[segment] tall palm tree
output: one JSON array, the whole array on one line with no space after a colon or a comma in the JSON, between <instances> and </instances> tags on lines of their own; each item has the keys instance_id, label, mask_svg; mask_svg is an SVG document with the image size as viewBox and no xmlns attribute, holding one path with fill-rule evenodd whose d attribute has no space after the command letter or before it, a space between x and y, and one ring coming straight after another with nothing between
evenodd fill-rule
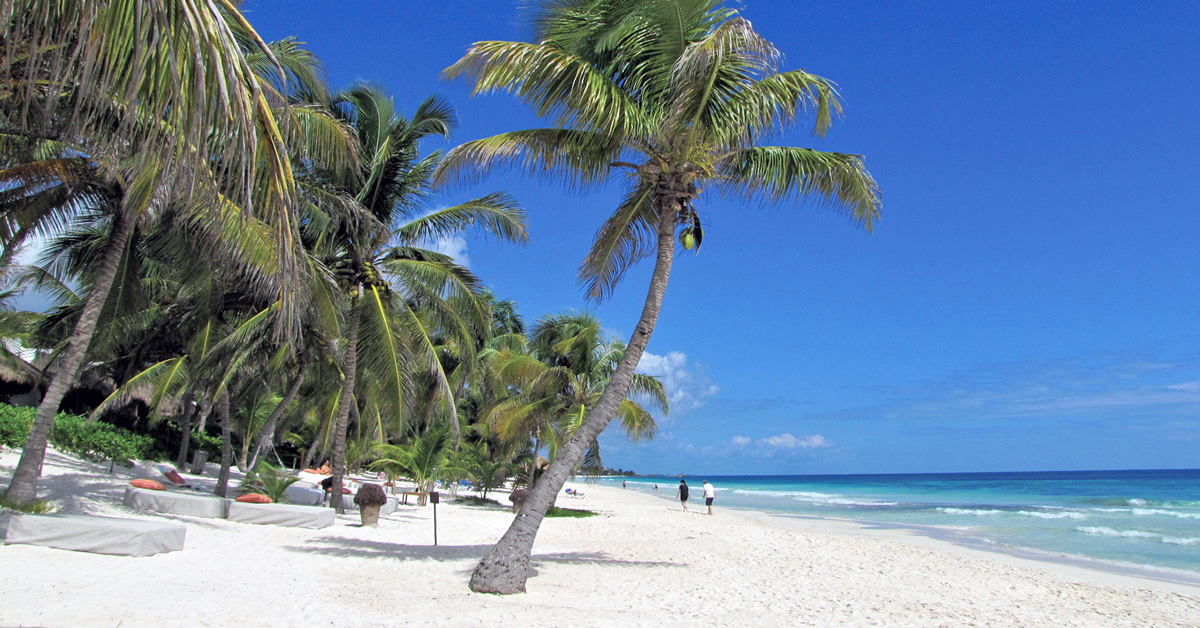
<instances>
[{"instance_id":1,"label":"tall palm tree","mask_svg":"<svg viewBox=\"0 0 1200 628\"><path fill-rule=\"evenodd\" d=\"M379 404L372 404L377 417L386 411L394 421L401 421L409 370L420 370L433 375L442 394L439 404L454 413L453 393L434 349L434 324L461 347L472 346L472 339L490 323L480 280L447 256L422 247L474 225L502 240L523 242L527 239L524 213L508 195L496 193L452 207L427 211L432 194L431 177L442 156L440 152L422 156L419 149L423 138L448 135L454 124L454 114L447 102L435 97L422 102L410 120L396 113L392 100L378 87L360 84L338 97L348 121L356 132L361 153L359 171L330 179L335 194L351 198L357 211L334 221L333 244L338 248L326 264L335 271L349 301L344 337L344 383L332 427L333 493L339 494L344 471L347 425L359 388L360 367L371 373ZM333 499L333 507L341 511L343 502Z\"/></svg>"},{"instance_id":2,"label":"tall palm tree","mask_svg":"<svg viewBox=\"0 0 1200 628\"><path fill-rule=\"evenodd\" d=\"M841 105L832 82L801 70L778 71L779 53L734 10L724 8L719 0L535 0L535 42L479 42L444 75L469 80L476 94L499 90L513 93L552 124L549 128L516 131L466 143L447 154L438 180L477 177L502 164L519 167L532 173L561 177L579 188L604 182L618 170L629 184L622 203L601 227L579 273L590 299L607 297L632 263L654 254L655 264L644 308L621 362L605 392L571 440L563 448L506 533L474 571L470 587L479 592L511 593L524 592L529 555L539 526L558 490L618 409L654 329L673 262L676 230L685 249L701 243L704 232L694 203L706 188L777 202L816 198L847 212L853 221L871 230L881 205L878 189L859 156L793 147L763 146L762 142L806 113L815 114L815 133L823 136Z\"/></svg>"},{"instance_id":3,"label":"tall palm tree","mask_svg":"<svg viewBox=\"0 0 1200 628\"><path fill-rule=\"evenodd\" d=\"M0 73L8 88L0 97L0 115L11 140L4 145L7 160L50 137L72 149L88 166L101 171L102 199L88 208L106 213L109 237L81 313L40 405L5 497L23 503L36 499L36 481L55 413L83 362L122 257L138 222L171 200L184 202L198 219L228 225L234 233L254 199L260 216L269 216L275 231L267 246L275 251L273 283L290 311L297 276L295 260L294 181L284 141L270 103L245 56L242 44L252 45L271 58L266 45L228 0L200 4L175 0L120 0L109 2L24 0L4 5ZM17 234L47 219L45 213L29 217ZM280 78L288 75L272 57Z\"/></svg>"}]
</instances>

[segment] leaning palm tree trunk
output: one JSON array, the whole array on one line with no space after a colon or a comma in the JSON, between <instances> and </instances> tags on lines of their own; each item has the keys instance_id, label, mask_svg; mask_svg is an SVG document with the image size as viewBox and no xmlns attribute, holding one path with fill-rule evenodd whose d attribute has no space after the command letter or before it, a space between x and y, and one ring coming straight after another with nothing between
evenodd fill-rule
<instances>
[{"instance_id":1,"label":"leaning palm tree trunk","mask_svg":"<svg viewBox=\"0 0 1200 628\"><path fill-rule=\"evenodd\" d=\"M559 491L583 458L586 450L607 425L626 396L636 368L647 346L659 315L673 260L674 248L674 221L679 209L677 205L661 207L657 238L657 259L643 311L619 365L596 405L588 414L579 429L560 450L543 475L530 490L530 495L505 534L482 560L473 573L469 586L475 592L509 594L524 592L530 556L537 532L546 513L553 504Z\"/></svg>"},{"instance_id":2,"label":"leaning palm tree trunk","mask_svg":"<svg viewBox=\"0 0 1200 628\"><path fill-rule=\"evenodd\" d=\"M230 402L229 393L225 389L218 398L216 411L218 423L221 432L222 444L220 468L218 479L214 492L218 496L225 497L227 493L230 470L232 463L232 451L230 417Z\"/></svg>"},{"instance_id":3,"label":"leaning palm tree trunk","mask_svg":"<svg viewBox=\"0 0 1200 628\"><path fill-rule=\"evenodd\" d=\"M62 354L61 361L38 408L33 425L25 442L20 460L5 495L9 500L19 503L33 502L37 497L37 482L54 418L65 395L73 383L92 339L100 313L113 285L120 260L134 227L136 212L123 207L112 216L112 230L91 289L72 335Z\"/></svg>"},{"instance_id":4,"label":"leaning palm tree trunk","mask_svg":"<svg viewBox=\"0 0 1200 628\"><path fill-rule=\"evenodd\" d=\"M247 468L254 469L263 450L274 436L276 425L287 407L294 401L305 378L312 361L311 352L303 352L300 357L299 370L288 391L269 417L265 423L255 445L254 452Z\"/></svg>"},{"instance_id":5,"label":"leaning palm tree trunk","mask_svg":"<svg viewBox=\"0 0 1200 628\"><path fill-rule=\"evenodd\" d=\"M354 397L358 327L358 308L359 298L356 293L352 298L347 334L347 345L345 359L345 379L337 413L334 423L332 466L331 504L338 514L345 513L342 496L343 478L345 464L346 432L351 407Z\"/></svg>"}]
</instances>

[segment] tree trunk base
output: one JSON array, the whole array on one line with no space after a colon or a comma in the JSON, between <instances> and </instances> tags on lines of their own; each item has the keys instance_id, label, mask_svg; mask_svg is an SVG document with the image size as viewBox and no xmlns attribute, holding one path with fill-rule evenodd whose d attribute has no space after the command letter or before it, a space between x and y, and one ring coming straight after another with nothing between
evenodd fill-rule
<instances>
[{"instance_id":1,"label":"tree trunk base","mask_svg":"<svg viewBox=\"0 0 1200 628\"><path fill-rule=\"evenodd\" d=\"M470 589L475 592L508 595L526 592L526 583L529 573L529 557L519 552L497 552L493 550L480 563L474 571L470 581Z\"/></svg>"}]
</instances>

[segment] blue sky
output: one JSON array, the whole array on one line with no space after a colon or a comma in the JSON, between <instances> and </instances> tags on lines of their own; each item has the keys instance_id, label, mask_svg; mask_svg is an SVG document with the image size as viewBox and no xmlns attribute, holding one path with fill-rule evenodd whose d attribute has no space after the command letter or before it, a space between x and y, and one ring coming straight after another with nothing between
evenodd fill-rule
<instances>
[{"instance_id":1,"label":"blue sky","mask_svg":"<svg viewBox=\"0 0 1200 628\"><path fill-rule=\"evenodd\" d=\"M606 464L648 473L784 474L1200 467L1200 237L1200 53L1200 5L1193 2L1017 1L999 3L746 0L736 6L785 55L784 68L803 68L839 83L847 113L824 140L799 127L774 143L862 154L884 192L883 220L870 236L838 214L810 206L764 208L711 196L698 204L707 227L703 252L679 257L643 370L665 377L676 404L653 443L630 444L611 430L601 437ZM452 143L539 125L514 99L500 94L471 99L464 85L441 82L438 75L475 41L523 39L518 2L496 0L315 3L247 1L243 9L266 39L296 36L325 61L335 86L362 79L385 83L405 112L435 91L452 99L463 121ZM553 184L501 172L478 185L446 191L447 204L500 188L516 194L531 216L532 243L524 248L500 246L467 234L457 247L473 269L532 321L543 314L586 306L574 275L596 229L616 204L617 187L572 194ZM629 274L613 299L594 309L613 332L626 337L640 313L651 265Z\"/></svg>"}]
</instances>

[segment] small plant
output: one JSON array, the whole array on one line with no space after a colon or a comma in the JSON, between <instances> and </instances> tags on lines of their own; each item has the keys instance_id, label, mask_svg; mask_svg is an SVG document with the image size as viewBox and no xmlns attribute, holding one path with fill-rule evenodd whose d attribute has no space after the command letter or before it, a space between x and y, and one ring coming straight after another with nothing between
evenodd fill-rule
<instances>
[{"instance_id":1,"label":"small plant","mask_svg":"<svg viewBox=\"0 0 1200 628\"><path fill-rule=\"evenodd\" d=\"M387 503L387 498L383 488L379 484L369 483L362 485L355 496L353 502L361 508L364 506L382 506Z\"/></svg>"},{"instance_id":2,"label":"small plant","mask_svg":"<svg viewBox=\"0 0 1200 628\"><path fill-rule=\"evenodd\" d=\"M256 493L263 494L271 498L274 503L281 504L287 504L286 489L300 480L291 476L286 472L276 468L262 461L255 470L247 473L238 489L239 494Z\"/></svg>"},{"instance_id":3,"label":"small plant","mask_svg":"<svg viewBox=\"0 0 1200 628\"><path fill-rule=\"evenodd\" d=\"M372 483L367 483L362 486L355 496L353 501L359 508L362 527L377 527L380 509L387 502L387 498L382 486Z\"/></svg>"},{"instance_id":4,"label":"small plant","mask_svg":"<svg viewBox=\"0 0 1200 628\"><path fill-rule=\"evenodd\" d=\"M526 489L514 489L509 496L509 501L513 503L513 513L518 512L524 503L527 501L529 493Z\"/></svg>"},{"instance_id":5,"label":"small plant","mask_svg":"<svg viewBox=\"0 0 1200 628\"><path fill-rule=\"evenodd\" d=\"M47 502L42 500L34 500L30 502L15 502L0 494L0 510L11 510L31 514L47 514L54 511L54 506Z\"/></svg>"}]
</instances>

